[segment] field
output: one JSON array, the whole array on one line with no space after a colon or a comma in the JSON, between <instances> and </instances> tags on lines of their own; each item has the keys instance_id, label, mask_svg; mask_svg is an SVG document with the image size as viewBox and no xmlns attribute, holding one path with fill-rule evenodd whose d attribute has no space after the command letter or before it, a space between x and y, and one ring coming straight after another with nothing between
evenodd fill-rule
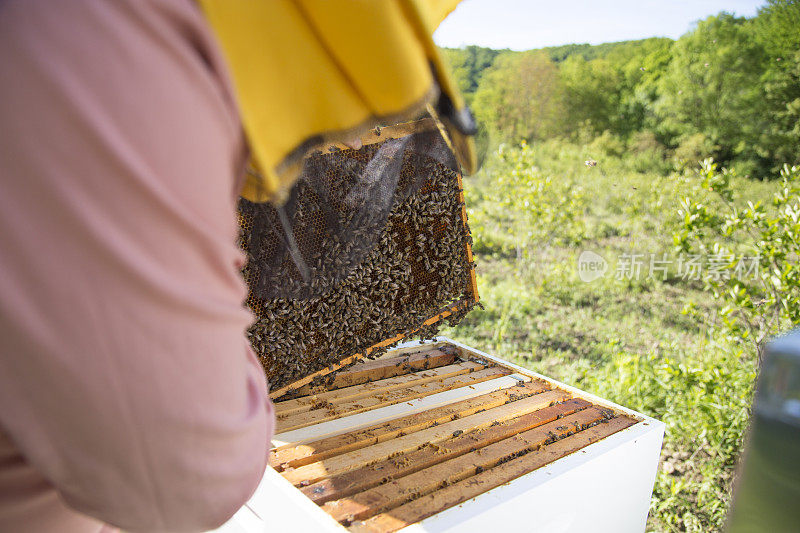
<instances>
[{"instance_id":1,"label":"field","mask_svg":"<svg viewBox=\"0 0 800 533\"><path fill-rule=\"evenodd\" d=\"M699 191L699 179L693 169L669 173L659 168L659 157L645 152L615 158L596 143L585 145L548 141L531 146L503 147L488 157L481 173L464 181L484 310L475 310L458 326L441 333L664 421L667 429L648 522L648 531L718 531L724 524L735 466L747 425L751 395L757 369L757 354L752 345L727 335L717 316L723 303L717 300L675 249L673 236L681 227L680 200ZM733 177L731 185L740 201L768 199L779 184ZM577 259L583 251L595 252L607 262L606 274L592 281L581 281Z\"/></svg>"}]
</instances>

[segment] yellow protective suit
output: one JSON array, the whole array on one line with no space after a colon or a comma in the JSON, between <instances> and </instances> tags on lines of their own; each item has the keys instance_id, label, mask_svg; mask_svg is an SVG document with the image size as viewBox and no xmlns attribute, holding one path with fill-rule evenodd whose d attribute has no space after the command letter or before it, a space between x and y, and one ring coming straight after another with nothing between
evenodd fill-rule
<instances>
[{"instance_id":1,"label":"yellow protective suit","mask_svg":"<svg viewBox=\"0 0 800 533\"><path fill-rule=\"evenodd\" d=\"M464 171L471 174L475 166L475 151L469 136L474 134L474 121L465 106L432 39L432 33L444 17L454 9L459 0L198 0L220 43L232 74L245 130L251 150L255 172L250 173L242 195L252 201L281 203L298 175L303 157L308 151L332 141L341 141L358 136L377 124L390 124L418 117L429 106L434 105Z\"/></svg>"}]
</instances>

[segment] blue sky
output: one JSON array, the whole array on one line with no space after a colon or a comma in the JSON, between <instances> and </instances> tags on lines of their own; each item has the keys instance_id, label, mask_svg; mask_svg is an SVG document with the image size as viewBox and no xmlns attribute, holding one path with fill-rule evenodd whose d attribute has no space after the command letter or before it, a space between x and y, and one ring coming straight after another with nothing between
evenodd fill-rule
<instances>
[{"instance_id":1,"label":"blue sky","mask_svg":"<svg viewBox=\"0 0 800 533\"><path fill-rule=\"evenodd\" d=\"M725 11L748 17L754 16L758 8L765 4L763 0L464 0L442 24L433 37L439 46L456 47L473 44L495 48L508 48L520 50L572 43L588 43L593 44L658 36L677 38L690 29L693 23L709 15Z\"/></svg>"}]
</instances>

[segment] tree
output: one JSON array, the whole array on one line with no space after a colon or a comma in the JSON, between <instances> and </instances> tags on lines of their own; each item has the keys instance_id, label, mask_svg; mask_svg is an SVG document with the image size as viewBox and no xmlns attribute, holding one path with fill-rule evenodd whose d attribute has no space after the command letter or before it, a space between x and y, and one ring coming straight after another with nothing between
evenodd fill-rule
<instances>
[{"instance_id":1,"label":"tree","mask_svg":"<svg viewBox=\"0 0 800 533\"><path fill-rule=\"evenodd\" d=\"M474 97L473 106L477 118L485 124L496 139L515 142L524 139L529 141L544 139L556 133L558 110L560 106L558 99L559 94L557 68L543 52L506 53L498 56L482 78Z\"/></svg>"},{"instance_id":2,"label":"tree","mask_svg":"<svg viewBox=\"0 0 800 533\"><path fill-rule=\"evenodd\" d=\"M453 74L463 95L468 103L471 103L484 72L491 66L497 56L502 51L471 45L460 49L443 49L444 56L450 64Z\"/></svg>"},{"instance_id":3,"label":"tree","mask_svg":"<svg viewBox=\"0 0 800 533\"><path fill-rule=\"evenodd\" d=\"M773 170L780 167L783 163L796 164L800 163L800 78L800 3L796 0L771 0L759 12L753 23L754 36L766 52L768 59L762 79L764 90L764 109L769 122L758 142L759 155L770 162Z\"/></svg>"},{"instance_id":4,"label":"tree","mask_svg":"<svg viewBox=\"0 0 800 533\"><path fill-rule=\"evenodd\" d=\"M560 75L564 98L564 122L561 130L568 134L574 134L582 130L587 130L595 135L607 130L617 132L621 118L620 93L622 79L621 71L605 59L595 59L589 62L579 56L571 56L561 64Z\"/></svg>"},{"instance_id":5,"label":"tree","mask_svg":"<svg viewBox=\"0 0 800 533\"><path fill-rule=\"evenodd\" d=\"M715 146L714 158L724 162L737 158L754 160L757 156L757 138L767 125L761 110L763 98L759 81L763 72L766 57L763 47L754 40L745 19L722 13L699 22L696 28L679 39L672 49L672 59L666 72L659 82L660 98L656 105L657 114L662 121L662 132L677 141L701 134L707 138L709 146Z\"/></svg>"},{"instance_id":6,"label":"tree","mask_svg":"<svg viewBox=\"0 0 800 533\"><path fill-rule=\"evenodd\" d=\"M671 52L674 40L666 38L652 38L633 42L624 47L620 47L608 54L607 58L621 69L622 79L620 91L620 116L617 133L626 137L638 131L652 131L657 129L657 122L654 111L654 104L659 96L659 80L665 73L672 58Z\"/></svg>"}]
</instances>

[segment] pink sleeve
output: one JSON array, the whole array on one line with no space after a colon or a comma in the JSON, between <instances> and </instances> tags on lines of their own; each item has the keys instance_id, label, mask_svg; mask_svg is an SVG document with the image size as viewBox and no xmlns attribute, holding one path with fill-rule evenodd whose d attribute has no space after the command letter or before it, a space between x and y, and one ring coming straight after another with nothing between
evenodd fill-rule
<instances>
[{"instance_id":1,"label":"pink sleeve","mask_svg":"<svg viewBox=\"0 0 800 533\"><path fill-rule=\"evenodd\" d=\"M238 271L243 256L236 246L235 194L245 155L241 128L219 55L197 9L190 0L42 1L8 0L0 7L0 229L0 428L72 508L128 530L194 530L214 527L230 517L253 492L263 473L274 421L263 371L249 349L243 332L252 318L242 303L247 292Z\"/></svg>"}]
</instances>

